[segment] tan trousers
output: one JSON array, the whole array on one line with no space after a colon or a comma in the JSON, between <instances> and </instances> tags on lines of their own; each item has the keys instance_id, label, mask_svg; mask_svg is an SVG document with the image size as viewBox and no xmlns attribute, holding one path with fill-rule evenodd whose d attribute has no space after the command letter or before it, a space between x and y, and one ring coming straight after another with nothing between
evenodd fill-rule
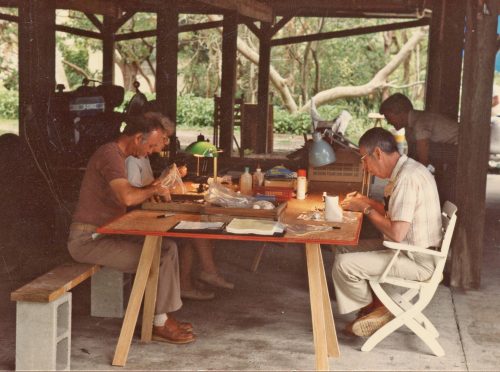
<instances>
[{"instance_id":1,"label":"tan trousers","mask_svg":"<svg viewBox=\"0 0 500 372\"><path fill-rule=\"evenodd\" d=\"M379 240L378 246L373 246L371 251L367 251L355 252L356 247L351 247L349 253L336 253L332 274L339 313L346 314L357 310L371 303L372 301L372 293L368 281L379 277L386 268L394 253L392 249L384 249ZM425 281L431 276L434 265L434 259L430 256L419 256L412 260L401 251L389 274L391 276L412 280ZM360 241L363 250L368 250L370 245ZM376 239L371 244L376 244Z\"/></svg>"},{"instance_id":2,"label":"tan trousers","mask_svg":"<svg viewBox=\"0 0 500 372\"><path fill-rule=\"evenodd\" d=\"M96 228L95 226L73 223L70 228L68 243L68 250L75 261L103 265L127 273L134 273L138 265L144 241L144 237L120 235L101 235L93 240L92 235ZM180 294L179 269L177 247L174 241L163 238L162 243L157 296L155 314L167 313L175 311L181 308L182 304Z\"/></svg>"}]
</instances>

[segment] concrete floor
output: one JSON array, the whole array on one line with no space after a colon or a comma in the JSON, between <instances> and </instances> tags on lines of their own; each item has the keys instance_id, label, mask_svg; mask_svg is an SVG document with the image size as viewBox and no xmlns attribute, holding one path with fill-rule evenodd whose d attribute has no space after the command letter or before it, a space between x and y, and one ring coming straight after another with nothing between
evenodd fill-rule
<instances>
[{"instance_id":1,"label":"concrete floor","mask_svg":"<svg viewBox=\"0 0 500 372\"><path fill-rule=\"evenodd\" d=\"M193 322L198 338L195 343L181 346L159 343L141 344L137 336L133 340L126 368L110 366L121 323L118 319L93 318L89 316L89 285L85 283L73 290L73 327L71 369L76 370L308 370L314 369L314 355L304 250L299 246L282 247L270 245L265 252L257 273L250 273L248 269L257 245L228 242L221 242L217 251L219 265L225 276L236 284L235 290L216 289L216 300L206 302L186 301L177 316ZM426 346L406 328L402 328L385 340L370 352L361 352L362 339L344 335L341 330L354 315L344 316L336 315L335 302L333 308L341 352L340 359L330 359L330 369L338 370L500 370L500 326L497 321L497 310L500 306L500 235L500 175L489 175L488 180L488 203L483 272L481 290L464 293L441 285L435 297L425 312L440 332L440 341L447 355L439 358L430 354ZM25 283L26 279L3 275L0 279L0 291L3 299L0 303L0 370L13 370L15 356L15 305L7 300L10 291ZM323 251L330 286L332 253Z\"/></svg>"}]
</instances>

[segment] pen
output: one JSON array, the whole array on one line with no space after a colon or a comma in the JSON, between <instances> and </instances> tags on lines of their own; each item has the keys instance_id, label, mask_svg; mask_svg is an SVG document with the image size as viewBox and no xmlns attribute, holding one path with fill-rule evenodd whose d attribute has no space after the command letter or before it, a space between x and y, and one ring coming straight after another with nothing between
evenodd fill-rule
<instances>
[{"instance_id":1,"label":"pen","mask_svg":"<svg viewBox=\"0 0 500 372\"><path fill-rule=\"evenodd\" d=\"M175 215L174 213L167 213L165 214L164 214L156 216L156 218L164 218Z\"/></svg>"}]
</instances>

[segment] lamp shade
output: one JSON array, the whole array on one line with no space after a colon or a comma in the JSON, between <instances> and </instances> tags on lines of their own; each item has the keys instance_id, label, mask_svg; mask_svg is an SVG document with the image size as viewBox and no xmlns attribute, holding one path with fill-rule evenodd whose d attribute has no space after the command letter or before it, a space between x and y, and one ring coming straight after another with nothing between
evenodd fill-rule
<instances>
[{"instance_id":1,"label":"lamp shade","mask_svg":"<svg viewBox=\"0 0 500 372\"><path fill-rule=\"evenodd\" d=\"M308 159L309 161L309 165L313 167L318 167L330 164L336 161L336 157L332 147L329 143L324 140L319 132L313 132L313 142L309 149Z\"/></svg>"},{"instance_id":2,"label":"lamp shade","mask_svg":"<svg viewBox=\"0 0 500 372\"><path fill-rule=\"evenodd\" d=\"M217 157L218 155L218 151L216 146L208 142L204 141L200 141L190 144L185 150L185 151L192 154L193 155L203 157Z\"/></svg>"}]
</instances>

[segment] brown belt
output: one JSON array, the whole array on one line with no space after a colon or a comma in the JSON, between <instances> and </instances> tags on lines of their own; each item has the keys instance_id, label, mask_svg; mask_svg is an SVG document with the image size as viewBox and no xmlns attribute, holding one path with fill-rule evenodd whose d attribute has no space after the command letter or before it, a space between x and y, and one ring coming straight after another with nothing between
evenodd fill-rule
<instances>
[{"instance_id":1,"label":"brown belt","mask_svg":"<svg viewBox=\"0 0 500 372\"><path fill-rule=\"evenodd\" d=\"M76 222L73 222L70 226L70 230L73 230L85 232L94 232L96 231L98 227L94 225Z\"/></svg>"}]
</instances>

